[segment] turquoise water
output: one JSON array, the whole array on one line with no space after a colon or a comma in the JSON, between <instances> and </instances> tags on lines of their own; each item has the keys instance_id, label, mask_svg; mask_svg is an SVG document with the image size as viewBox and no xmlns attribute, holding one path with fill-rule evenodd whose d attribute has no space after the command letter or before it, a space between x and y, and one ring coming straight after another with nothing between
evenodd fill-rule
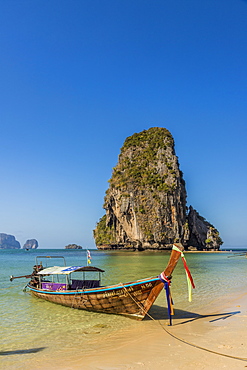
<instances>
[{"instance_id":1,"label":"turquoise water","mask_svg":"<svg viewBox=\"0 0 247 370\"><path fill-rule=\"evenodd\" d=\"M24 364L20 361L25 353L25 369L35 369L34 362L38 363L46 356L57 358L62 353L66 353L70 356L74 353L78 352L78 348L82 348L88 352L93 351L100 342L105 341L113 333L125 328L137 327L143 324L125 317L80 311L43 301L23 292L23 288L29 279L17 279L10 283L9 276L27 275L32 272L32 267L35 263L35 257L42 255L63 255L66 259L67 265L86 265L86 250L0 250L0 298L1 302L0 309L1 317L0 328L1 332L0 367L6 369L23 369ZM196 288L193 294L193 301L188 303L187 284L183 264L179 262L173 274L172 285L172 293L175 306L180 315L190 312L200 312L200 308L210 303L224 294L230 294L236 290L246 289L247 261L245 257L239 257L227 258L234 254L229 252L215 253L186 253L186 259L194 279ZM170 252L105 252L93 250L91 253L93 265L105 270L102 281L103 285L126 282L147 277L156 276L164 269L169 258ZM154 319L167 321L166 300L164 292L162 292L150 312ZM144 324L148 325L148 318Z\"/></svg>"}]
</instances>

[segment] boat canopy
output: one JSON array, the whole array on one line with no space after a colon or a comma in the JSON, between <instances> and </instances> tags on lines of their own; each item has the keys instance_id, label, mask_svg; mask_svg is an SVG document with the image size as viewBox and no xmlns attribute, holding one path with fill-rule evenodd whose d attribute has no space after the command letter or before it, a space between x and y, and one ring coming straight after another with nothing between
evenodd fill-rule
<instances>
[{"instance_id":1,"label":"boat canopy","mask_svg":"<svg viewBox=\"0 0 247 370\"><path fill-rule=\"evenodd\" d=\"M42 270L38 272L38 275L59 275L57 274L68 275L72 273L72 272L76 272L80 271L85 272L103 272L105 271L101 269L96 267L90 266L62 266L64 267L56 266L52 266L54 267L49 267Z\"/></svg>"}]
</instances>

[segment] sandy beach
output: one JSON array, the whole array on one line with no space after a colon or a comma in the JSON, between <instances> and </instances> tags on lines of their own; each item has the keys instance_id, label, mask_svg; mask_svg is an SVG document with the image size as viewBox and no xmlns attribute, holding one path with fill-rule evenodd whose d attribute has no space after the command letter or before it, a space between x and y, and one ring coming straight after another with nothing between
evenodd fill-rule
<instances>
[{"instance_id":1,"label":"sandy beach","mask_svg":"<svg viewBox=\"0 0 247 370\"><path fill-rule=\"evenodd\" d=\"M167 308L165 295L163 291L143 321L132 320L121 316L101 314L77 310L39 300L23 292L21 282L9 289L1 290L2 297L0 369L15 370L101 370L178 369L247 369L247 337L246 333L247 319L246 259L233 259L221 254L192 254L187 258L193 268L193 275L196 286L191 304L187 299L187 286L182 264L178 265L171 287L175 305L175 313L172 326L168 326ZM108 265L114 265L113 274L122 269L122 276L113 276L120 281L130 279L126 275L126 267L137 275L144 269L151 277L154 272L152 266L161 270L163 263L157 255L145 255L129 258L124 255L107 256ZM5 271L4 276L10 276L9 268ZM30 263L25 256L24 267ZM231 279L226 281L226 270ZM10 266L13 258L6 259Z\"/></svg>"},{"instance_id":2,"label":"sandy beach","mask_svg":"<svg viewBox=\"0 0 247 370\"><path fill-rule=\"evenodd\" d=\"M147 370L156 369L242 369L247 368L247 337L246 333L247 321L247 292L239 292L228 296L224 296L218 301L213 302L199 312L195 313L176 310L172 326L168 326L167 319L157 319L157 314L150 312L154 316L138 323L133 327L122 330L107 337L100 343L95 340L92 344L92 350L84 353L83 348L72 353L66 353L57 359L46 359L45 368L55 370L77 370L81 369L96 370L112 370L143 369ZM37 363L32 366L33 370L44 369L44 363Z\"/></svg>"}]
</instances>

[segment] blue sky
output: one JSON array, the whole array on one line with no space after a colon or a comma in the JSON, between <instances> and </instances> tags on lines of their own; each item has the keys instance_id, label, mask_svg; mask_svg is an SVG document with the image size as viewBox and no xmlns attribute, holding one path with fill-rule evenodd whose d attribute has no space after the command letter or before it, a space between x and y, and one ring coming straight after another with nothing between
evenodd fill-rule
<instances>
[{"instance_id":1,"label":"blue sky","mask_svg":"<svg viewBox=\"0 0 247 370\"><path fill-rule=\"evenodd\" d=\"M22 246L27 239L36 238L41 248L62 248L71 242L90 248L95 248L92 231L104 211L102 207L112 169L116 165L121 147L126 137L154 126L167 128L173 135L180 164L186 183L188 203L219 230L226 247L247 246L247 173L246 169L247 147L247 1L239 0L153 0L50 0L0 0L0 129L1 134L0 157L1 178L0 185L0 232L14 235Z\"/></svg>"}]
</instances>

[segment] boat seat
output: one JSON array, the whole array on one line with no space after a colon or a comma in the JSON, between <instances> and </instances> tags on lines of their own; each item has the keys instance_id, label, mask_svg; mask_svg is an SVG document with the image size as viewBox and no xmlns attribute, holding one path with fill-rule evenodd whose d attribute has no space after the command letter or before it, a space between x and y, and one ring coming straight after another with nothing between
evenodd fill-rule
<instances>
[{"instance_id":1,"label":"boat seat","mask_svg":"<svg viewBox=\"0 0 247 370\"><path fill-rule=\"evenodd\" d=\"M80 289L84 289L95 288L100 286L100 280L76 280L72 279L71 288L69 289L73 290Z\"/></svg>"}]
</instances>

